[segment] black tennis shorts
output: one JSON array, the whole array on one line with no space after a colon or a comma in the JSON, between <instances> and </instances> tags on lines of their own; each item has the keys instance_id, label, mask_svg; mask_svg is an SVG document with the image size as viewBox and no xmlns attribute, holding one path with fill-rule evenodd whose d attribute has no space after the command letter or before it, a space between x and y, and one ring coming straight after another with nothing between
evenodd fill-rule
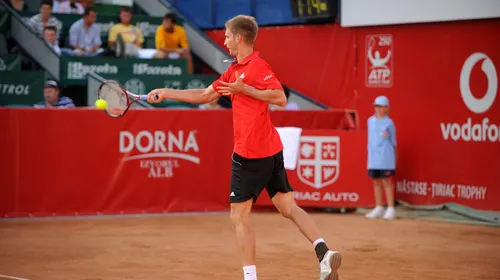
<instances>
[{"instance_id":1,"label":"black tennis shorts","mask_svg":"<svg viewBox=\"0 0 500 280\"><path fill-rule=\"evenodd\" d=\"M235 153L232 156L232 172L230 190L230 203L243 202L253 199L254 204L264 188L265 188L270 198L273 198L278 192L285 193L289 192L293 190L289 183L284 165L283 151L267 158L249 159L245 158Z\"/></svg>"},{"instance_id":2,"label":"black tennis shorts","mask_svg":"<svg viewBox=\"0 0 500 280\"><path fill-rule=\"evenodd\" d=\"M395 170L387 170L373 169L369 169L368 172L369 177L374 178L372 179L385 178L393 177L395 174Z\"/></svg>"}]
</instances>

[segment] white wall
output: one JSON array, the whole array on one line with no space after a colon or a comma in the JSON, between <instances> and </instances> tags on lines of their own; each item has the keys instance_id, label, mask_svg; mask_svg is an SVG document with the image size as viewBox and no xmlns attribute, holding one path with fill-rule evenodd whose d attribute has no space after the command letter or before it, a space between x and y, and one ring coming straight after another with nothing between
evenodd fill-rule
<instances>
[{"instance_id":1,"label":"white wall","mask_svg":"<svg viewBox=\"0 0 500 280\"><path fill-rule=\"evenodd\" d=\"M500 18L500 0L341 0L341 27L384 25L412 23L478 19L493 18Z\"/></svg>"}]
</instances>

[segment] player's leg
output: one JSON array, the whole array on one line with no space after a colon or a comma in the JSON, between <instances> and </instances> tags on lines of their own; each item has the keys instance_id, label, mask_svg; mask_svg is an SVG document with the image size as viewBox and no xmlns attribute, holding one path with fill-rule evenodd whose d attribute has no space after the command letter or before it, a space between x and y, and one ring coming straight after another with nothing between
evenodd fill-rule
<instances>
[{"instance_id":1,"label":"player's leg","mask_svg":"<svg viewBox=\"0 0 500 280\"><path fill-rule=\"evenodd\" d=\"M389 220L396 218L396 213L394 205L395 201L395 196L394 192L395 192L392 178L394 174L394 170L384 170L382 176L381 180L384 188L387 202L388 206L383 217L384 219Z\"/></svg>"},{"instance_id":2,"label":"player's leg","mask_svg":"<svg viewBox=\"0 0 500 280\"><path fill-rule=\"evenodd\" d=\"M366 214L365 217L371 219L381 218L384 214L384 208L382 183L382 179L380 178L381 174L381 170L376 170L370 169L372 170L368 170L368 175L372 178L373 182L376 207Z\"/></svg>"},{"instance_id":3,"label":"player's leg","mask_svg":"<svg viewBox=\"0 0 500 280\"><path fill-rule=\"evenodd\" d=\"M230 218L234 228L236 237L237 249L240 257L242 261L245 278L245 280L252 280L256 279L255 254L255 238L251 222L250 215L253 200L251 197L250 200L243 202L231 203L231 209Z\"/></svg>"},{"instance_id":4,"label":"player's leg","mask_svg":"<svg viewBox=\"0 0 500 280\"><path fill-rule=\"evenodd\" d=\"M266 188L268 193L277 209L283 216L293 221L303 234L312 244L319 262L321 271L320 280L333 279L337 279L338 275L337 271L341 263L341 256L339 252L330 251L324 239L322 239L316 225L311 216L295 203L292 193L293 189L289 183L283 161L283 154L281 153L275 155L273 174Z\"/></svg>"},{"instance_id":5,"label":"player's leg","mask_svg":"<svg viewBox=\"0 0 500 280\"><path fill-rule=\"evenodd\" d=\"M247 159L234 153L232 157L233 162L232 167L230 194L231 211L230 216L235 232L238 251L242 261L245 280L256 280L257 276L255 262L255 239L250 216L252 205L260 194L271 175L268 166L271 166L269 162L269 158L259 159Z\"/></svg>"}]
</instances>

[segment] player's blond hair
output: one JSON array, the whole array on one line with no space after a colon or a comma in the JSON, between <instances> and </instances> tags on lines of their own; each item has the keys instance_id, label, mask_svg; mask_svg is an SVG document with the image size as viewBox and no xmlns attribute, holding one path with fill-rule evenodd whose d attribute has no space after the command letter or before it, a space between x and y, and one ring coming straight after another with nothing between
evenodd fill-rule
<instances>
[{"instance_id":1,"label":"player's blond hair","mask_svg":"<svg viewBox=\"0 0 500 280\"><path fill-rule=\"evenodd\" d=\"M234 35L240 35L244 38L245 42L249 44L253 44L257 36L258 32L258 25L254 17L250 16L243 15L239 15L232 18L225 23L226 28L230 30Z\"/></svg>"}]
</instances>

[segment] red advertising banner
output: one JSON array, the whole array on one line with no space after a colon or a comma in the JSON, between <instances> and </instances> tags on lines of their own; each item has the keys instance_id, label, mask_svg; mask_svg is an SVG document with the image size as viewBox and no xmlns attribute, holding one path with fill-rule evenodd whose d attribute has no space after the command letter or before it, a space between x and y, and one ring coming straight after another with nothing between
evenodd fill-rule
<instances>
[{"instance_id":1,"label":"red advertising banner","mask_svg":"<svg viewBox=\"0 0 500 280\"><path fill-rule=\"evenodd\" d=\"M498 86L500 70L500 35L500 20L484 20L434 24L405 25L384 27L356 28L360 63L357 79L357 91L364 97L359 99L357 109L360 115L361 127L366 127L366 119L373 114L372 102L377 95L385 95L389 98L392 106L390 115L396 124L399 157L397 165L397 198L414 205L440 205L446 203L455 203L483 210L500 210L500 176L498 160L500 155L500 103Z\"/></svg>"},{"instance_id":2,"label":"red advertising banner","mask_svg":"<svg viewBox=\"0 0 500 280\"><path fill-rule=\"evenodd\" d=\"M102 112L83 109L66 110L0 109L2 123L1 154L7 155L6 159L2 156L2 185L0 197L0 214L11 216L34 216L137 213L146 212L151 213L225 210L228 206L227 197L231 163L230 157L232 149L232 124L230 111L221 111L210 113L195 110L167 113L154 110L131 110L124 118L112 119Z\"/></svg>"},{"instance_id":3,"label":"red advertising banner","mask_svg":"<svg viewBox=\"0 0 500 280\"><path fill-rule=\"evenodd\" d=\"M366 151L367 141L365 132L354 132L334 130L304 130L301 136L299 153L296 170L288 170L287 174L291 185L294 189L294 196L299 205L313 207L368 207L375 205L372 184L367 174L367 155ZM258 199L257 205L273 205L266 193Z\"/></svg>"},{"instance_id":4,"label":"red advertising banner","mask_svg":"<svg viewBox=\"0 0 500 280\"><path fill-rule=\"evenodd\" d=\"M0 190L0 217L55 216L92 215L101 214L221 211L229 208L229 187L233 143L231 110L131 110L122 118L112 119L100 111L84 109L11 109L1 108L0 113L2 135L0 142L1 185ZM294 124L305 129L311 137L327 138L333 135L346 145L342 149L345 160L332 165L336 182L329 201L308 202L298 199L311 206L363 206L362 203L369 203L357 188L366 188L365 181L356 182L344 178L356 177L359 171L350 158L362 156L353 154L360 150L358 145L365 145L360 141L349 144L354 139L350 133L337 135L337 130L324 130L316 137L314 131L327 126L341 127L346 114L340 111L306 112L281 112L273 112L273 121L277 126ZM295 178L292 171L291 180L300 190L304 184ZM314 187L319 183L309 180ZM338 145L331 151L340 151ZM320 184L328 184L332 184L331 180Z\"/></svg>"}]
</instances>

